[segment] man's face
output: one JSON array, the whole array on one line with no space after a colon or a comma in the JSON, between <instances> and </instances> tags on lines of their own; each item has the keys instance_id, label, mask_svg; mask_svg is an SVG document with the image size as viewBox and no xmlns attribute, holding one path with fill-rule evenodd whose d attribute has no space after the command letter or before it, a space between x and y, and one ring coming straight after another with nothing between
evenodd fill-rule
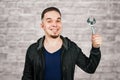
<instances>
[{"instance_id":1,"label":"man's face","mask_svg":"<svg viewBox=\"0 0 120 80\"><path fill-rule=\"evenodd\" d=\"M55 38L59 37L62 30L62 26L61 17L59 13L55 11L50 11L46 13L45 13L44 17L42 21L42 24L41 25L44 31L45 31L45 35L50 37Z\"/></svg>"}]
</instances>

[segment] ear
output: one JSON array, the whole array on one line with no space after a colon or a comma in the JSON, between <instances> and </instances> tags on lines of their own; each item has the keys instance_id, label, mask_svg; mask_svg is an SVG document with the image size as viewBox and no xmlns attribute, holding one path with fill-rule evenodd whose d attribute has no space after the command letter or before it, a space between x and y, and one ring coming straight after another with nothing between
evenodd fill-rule
<instances>
[{"instance_id":1,"label":"ear","mask_svg":"<svg viewBox=\"0 0 120 80\"><path fill-rule=\"evenodd\" d=\"M41 28L44 28L44 25L42 21L40 24Z\"/></svg>"}]
</instances>

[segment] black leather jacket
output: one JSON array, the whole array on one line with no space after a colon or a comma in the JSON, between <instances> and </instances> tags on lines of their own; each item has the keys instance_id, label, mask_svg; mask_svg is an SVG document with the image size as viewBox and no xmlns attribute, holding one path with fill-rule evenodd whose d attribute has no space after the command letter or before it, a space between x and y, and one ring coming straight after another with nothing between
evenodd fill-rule
<instances>
[{"instance_id":1,"label":"black leather jacket","mask_svg":"<svg viewBox=\"0 0 120 80\"><path fill-rule=\"evenodd\" d=\"M62 66L61 64L62 68L62 80L74 80L74 75L75 65L77 65L83 70L88 73L94 73L99 63L101 57L101 53L99 48L95 48L91 47L93 48L91 49L89 58L85 56L81 50L75 43L71 41L67 38L65 38L61 36L61 37L63 41L62 51L61 58ZM43 52L43 42L45 37L41 37L43 38L40 38L37 42L33 44L28 48L26 56L25 65L23 73L22 80L44 80L43 77L45 65L44 57Z\"/></svg>"}]
</instances>

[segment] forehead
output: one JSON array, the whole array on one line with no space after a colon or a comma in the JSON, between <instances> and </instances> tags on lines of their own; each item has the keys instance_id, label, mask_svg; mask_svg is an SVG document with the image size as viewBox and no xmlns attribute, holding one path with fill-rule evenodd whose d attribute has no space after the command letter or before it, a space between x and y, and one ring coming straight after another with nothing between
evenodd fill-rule
<instances>
[{"instance_id":1,"label":"forehead","mask_svg":"<svg viewBox=\"0 0 120 80\"><path fill-rule=\"evenodd\" d=\"M44 17L45 19L49 18L54 19L61 18L60 14L56 11L50 11L46 13L45 13Z\"/></svg>"}]
</instances>

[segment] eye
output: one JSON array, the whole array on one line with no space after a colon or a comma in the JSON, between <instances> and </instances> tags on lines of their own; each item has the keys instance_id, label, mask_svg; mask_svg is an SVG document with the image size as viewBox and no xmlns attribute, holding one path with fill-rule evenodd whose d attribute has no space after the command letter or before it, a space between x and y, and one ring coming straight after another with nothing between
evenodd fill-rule
<instances>
[{"instance_id":1,"label":"eye","mask_svg":"<svg viewBox=\"0 0 120 80\"><path fill-rule=\"evenodd\" d=\"M51 23L53 21L51 20L47 20L48 23Z\"/></svg>"},{"instance_id":2,"label":"eye","mask_svg":"<svg viewBox=\"0 0 120 80\"><path fill-rule=\"evenodd\" d=\"M57 19L57 22L61 22L60 18L58 21Z\"/></svg>"}]
</instances>

